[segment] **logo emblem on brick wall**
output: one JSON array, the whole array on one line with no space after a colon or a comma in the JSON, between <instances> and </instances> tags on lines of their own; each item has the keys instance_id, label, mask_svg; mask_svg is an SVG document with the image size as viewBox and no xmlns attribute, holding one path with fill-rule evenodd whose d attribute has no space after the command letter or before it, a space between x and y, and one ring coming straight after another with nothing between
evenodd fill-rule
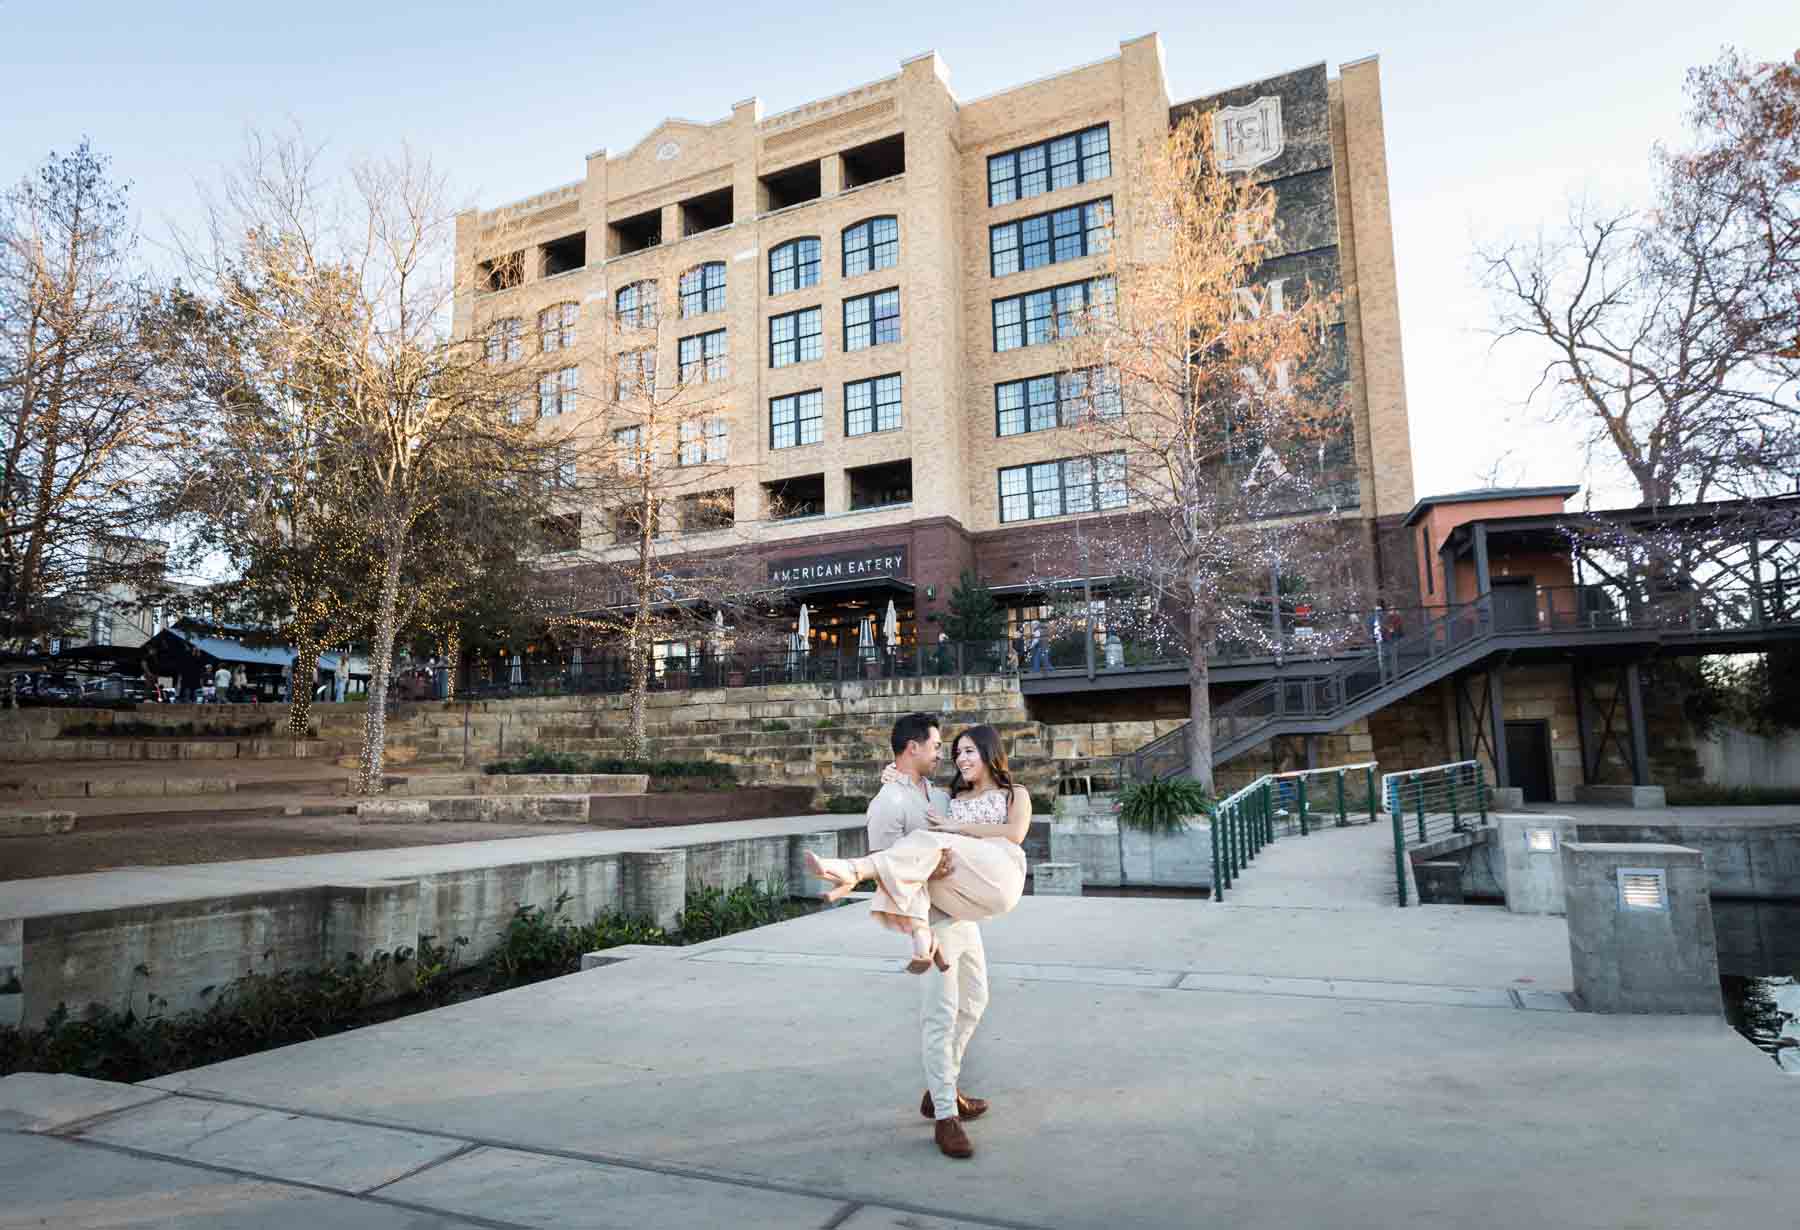
<instances>
[{"instance_id":1,"label":"logo emblem on brick wall","mask_svg":"<svg viewBox=\"0 0 1800 1230\"><path fill-rule=\"evenodd\" d=\"M1214 118L1217 165L1221 172L1247 171L1268 163L1280 156L1285 148L1280 96L1264 96L1248 106L1220 108Z\"/></svg>"},{"instance_id":2,"label":"logo emblem on brick wall","mask_svg":"<svg viewBox=\"0 0 1800 1230\"><path fill-rule=\"evenodd\" d=\"M673 140L664 142L658 146L655 152L655 158L659 161L668 161L673 160L681 154L681 146Z\"/></svg>"}]
</instances>

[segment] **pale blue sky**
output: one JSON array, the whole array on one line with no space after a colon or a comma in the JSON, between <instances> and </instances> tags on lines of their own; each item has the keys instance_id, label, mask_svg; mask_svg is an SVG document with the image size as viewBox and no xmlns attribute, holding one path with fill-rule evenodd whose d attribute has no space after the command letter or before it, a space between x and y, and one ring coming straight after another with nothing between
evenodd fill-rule
<instances>
[{"instance_id":1,"label":"pale blue sky","mask_svg":"<svg viewBox=\"0 0 1800 1230\"><path fill-rule=\"evenodd\" d=\"M995 7L929 0L867 5L677 3L616 5L451 3L141 4L0 0L0 178L10 180L87 134L130 181L147 238L194 218L196 180L212 179L235 152L244 128L297 122L340 155L379 152L405 139L447 167L466 202L490 206L581 177L587 151L628 148L667 115L710 121L753 94L770 114L895 72L902 58L935 48L961 97L974 97L1108 56L1121 40L1156 30L1164 41L1171 92L1179 100L1306 64L1381 56L1416 486L1420 495L1468 487L1505 449L1514 449L1507 477L1527 482L1580 481L1583 461L1568 436L1520 407L1533 371L1526 352L1487 353L1488 301L1475 285L1470 252L1474 237L1526 232L1559 218L1571 192L1605 203L1643 200L1651 142L1680 137L1682 73L1732 42L1760 59L1791 55L1799 38L1791 6L1764 0L1635 3L1388 4L1371 13L1343 3L1150 3L1121 8L1067 0Z\"/></svg>"}]
</instances>

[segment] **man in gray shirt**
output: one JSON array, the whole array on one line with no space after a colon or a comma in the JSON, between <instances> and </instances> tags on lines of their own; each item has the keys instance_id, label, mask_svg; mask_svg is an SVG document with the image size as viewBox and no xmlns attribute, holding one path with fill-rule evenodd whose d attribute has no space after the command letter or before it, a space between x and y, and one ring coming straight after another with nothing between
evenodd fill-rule
<instances>
[{"instance_id":1,"label":"man in gray shirt","mask_svg":"<svg viewBox=\"0 0 1800 1230\"><path fill-rule=\"evenodd\" d=\"M986 1100L964 1096L957 1087L964 1051L981 1018L988 999L987 967L978 924L955 920L933 908L929 919L949 968L944 972L931 971L922 976L921 1025L923 1062L927 1087L920 1109L923 1116L934 1119L938 1146L948 1157L967 1158L974 1152L961 1123L980 1117L989 1108ZM899 718L890 737L895 766L903 779L884 784L867 811L869 852L887 848L911 831L929 828L928 814L949 815L949 794L928 784L942 745L938 717L918 712ZM933 880L947 873L952 854L946 849Z\"/></svg>"}]
</instances>

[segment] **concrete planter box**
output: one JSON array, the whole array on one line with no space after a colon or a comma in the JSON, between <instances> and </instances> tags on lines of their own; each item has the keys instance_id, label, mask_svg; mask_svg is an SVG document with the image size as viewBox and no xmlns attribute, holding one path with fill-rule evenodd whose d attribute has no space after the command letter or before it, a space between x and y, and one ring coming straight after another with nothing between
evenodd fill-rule
<instances>
[{"instance_id":1,"label":"concrete planter box","mask_svg":"<svg viewBox=\"0 0 1800 1230\"><path fill-rule=\"evenodd\" d=\"M1127 828L1120 829L1122 879L1126 885L1195 888L1212 886L1212 858L1210 825L1190 820L1186 829L1177 833L1151 834Z\"/></svg>"},{"instance_id":2,"label":"concrete planter box","mask_svg":"<svg viewBox=\"0 0 1800 1230\"><path fill-rule=\"evenodd\" d=\"M1196 888L1212 886L1210 825L1191 821L1185 831L1173 834L1150 834L1122 827L1115 815L1089 815L1056 820L1051 826L1051 861L1079 864L1083 886Z\"/></svg>"},{"instance_id":3,"label":"concrete planter box","mask_svg":"<svg viewBox=\"0 0 1800 1230\"><path fill-rule=\"evenodd\" d=\"M1117 817L1102 815L1082 815L1066 819L1060 818L1051 823L1051 862L1075 864L1080 867L1083 887L1119 887L1122 883L1122 854Z\"/></svg>"}]
</instances>

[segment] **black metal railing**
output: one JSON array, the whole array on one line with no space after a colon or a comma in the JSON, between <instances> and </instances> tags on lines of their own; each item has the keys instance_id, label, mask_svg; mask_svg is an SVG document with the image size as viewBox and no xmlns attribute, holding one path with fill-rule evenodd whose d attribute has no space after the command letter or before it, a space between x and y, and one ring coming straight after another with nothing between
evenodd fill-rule
<instances>
[{"instance_id":1,"label":"black metal railing","mask_svg":"<svg viewBox=\"0 0 1800 1230\"><path fill-rule=\"evenodd\" d=\"M1212 740L1216 763L1246 750L1288 720L1330 721L1350 713L1382 695L1405 695L1446 660L1501 637L1578 637L1583 634L1644 633L1671 640L1722 638L1800 626L1800 587L1771 585L1656 592L1608 584L1559 587L1500 587L1474 601L1445 609L1415 629L1370 644L1325 674L1274 678L1211 710ZM1185 726L1149 742L1130 760L1133 776L1142 779L1187 771Z\"/></svg>"},{"instance_id":2,"label":"black metal railing","mask_svg":"<svg viewBox=\"0 0 1800 1230\"><path fill-rule=\"evenodd\" d=\"M1268 680L1213 710L1214 746L1224 750L1284 718L1331 718L1384 691L1405 689L1417 674L1493 636L1544 636L1644 632L1665 638L1698 640L1800 626L1800 584L1649 592L1609 584L1542 588L1502 586L1474 601L1445 609L1388 610L1380 640L1375 635L1376 611L1342 611L1285 623L1266 642L1218 642L1208 657L1213 666L1252 661L1286 669L1313 661L1319 669ZM661 657L652 664L649 687L657 691L908 677L1087 673L1089 648L1079 635L1032 643L1002 640L801 651L702 653ZM628 662L616 653L567 653L485 661L464 668L455 683L458 695L480 697L569 693L615 693L629 690ZM1096 675L1188 667L1186 654L1152 643L1094 642L1092 667ZM399 690L422 698L442 694L448 682L440 671L415 667L397 672ZM1138 775L1168 760L1185 746L1185 735L1173 732L1142 748L1132 767Z\"/></svg>"}]
</instances>

